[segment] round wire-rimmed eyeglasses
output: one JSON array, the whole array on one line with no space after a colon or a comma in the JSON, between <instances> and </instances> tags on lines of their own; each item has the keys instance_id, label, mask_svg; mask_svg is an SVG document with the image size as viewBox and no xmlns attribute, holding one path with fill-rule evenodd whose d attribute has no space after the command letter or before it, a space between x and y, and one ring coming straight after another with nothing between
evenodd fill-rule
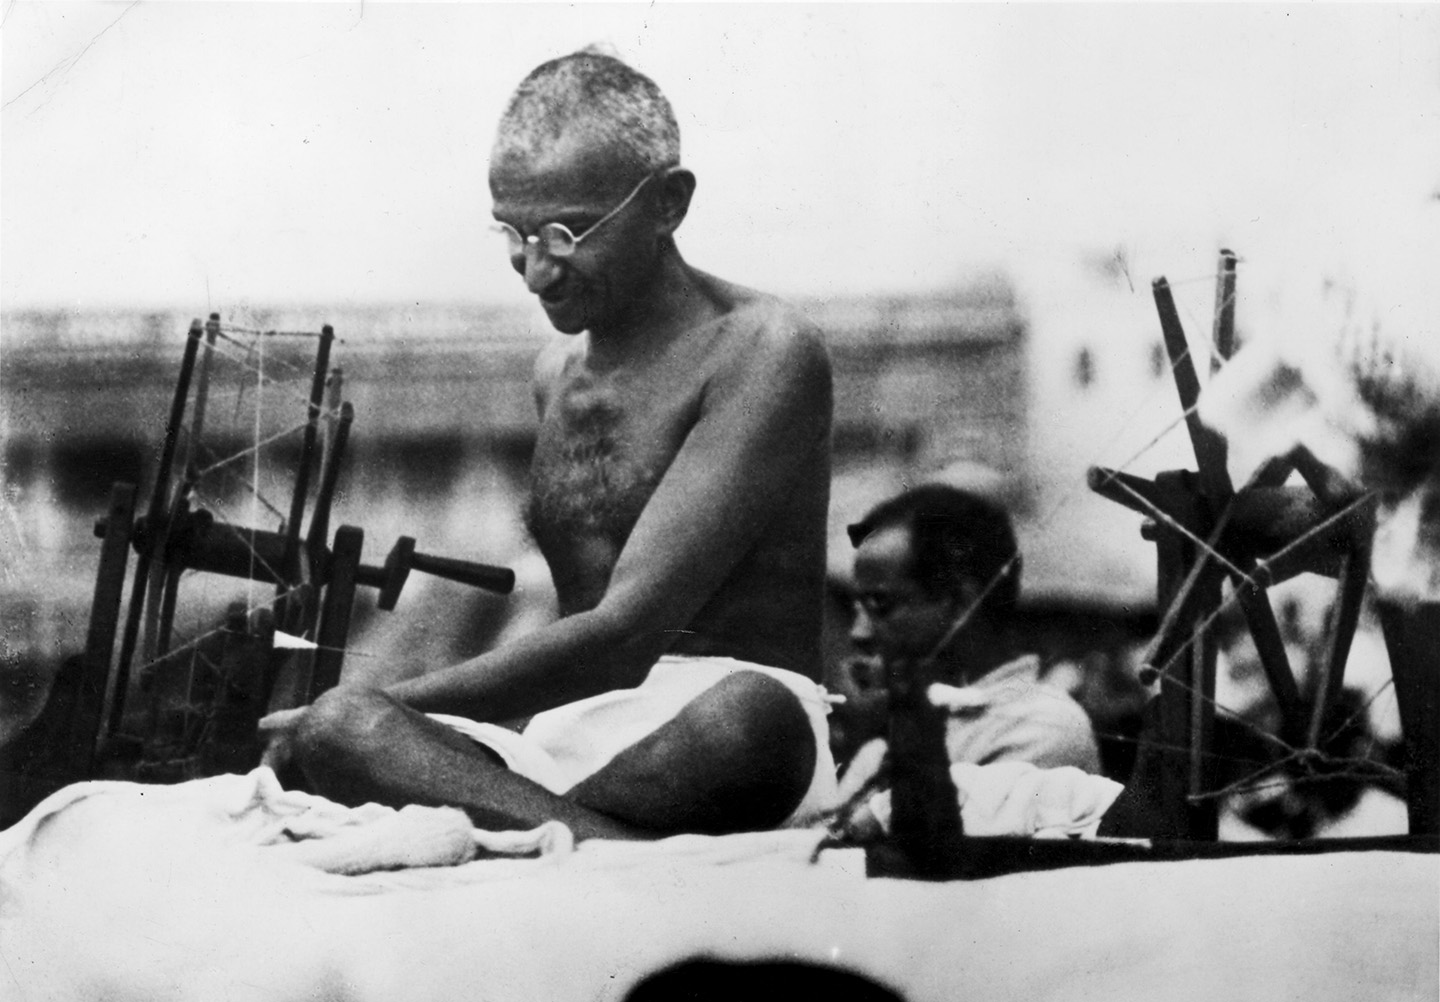
<instances>
[{"instance_id":1,"label":"round wire-rimmed eyeglasses","mask_svg":"<svg viewBox=\"0 0 1440 1002\"><path fill-rule=\"evenodd\" d=\"M552 222L541 225L535 234L524 236L512 226L503 222L497 222L490 228L506 237L509 254L515 256L524 254L527 245L536 245L550 257L561 258L573 255L580 242L592 235L629 205L650 180L656 176L653 172L644 177L621 202L577 236L564 223Z\"/></svg>"}]
</instances>

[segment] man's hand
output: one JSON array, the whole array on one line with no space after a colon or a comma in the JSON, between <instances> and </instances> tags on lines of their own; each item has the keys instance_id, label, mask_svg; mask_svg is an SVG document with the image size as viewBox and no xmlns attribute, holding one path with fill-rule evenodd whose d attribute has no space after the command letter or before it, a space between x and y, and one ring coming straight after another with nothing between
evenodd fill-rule
<instances>
[{"instance_id":1,"label":"man's hand","mask_svg":"<svg viewBox=\"0 0 1440 1002\"><path fill-rule=\"evenodd\" d=\"M266 747L261 760L261 764L277 772L291 761L292 757L294 734L310 707L307 706L273 712L260 719L257 726L260 733L266 740Z\"/></svg>"},{"instance_id":2,"label":"man's hand","mask_svg":"<svg viewBox=\"0 0 1440 1002\"><path fill-rule=\"evenodd\" d=\"M892 712L903 707L914 705L929 705L926 695L931 684L938 680L939 668L937 659L929 658L897 657L883 659L885 687L889 708Z\"/></svg>"}]
</instances>

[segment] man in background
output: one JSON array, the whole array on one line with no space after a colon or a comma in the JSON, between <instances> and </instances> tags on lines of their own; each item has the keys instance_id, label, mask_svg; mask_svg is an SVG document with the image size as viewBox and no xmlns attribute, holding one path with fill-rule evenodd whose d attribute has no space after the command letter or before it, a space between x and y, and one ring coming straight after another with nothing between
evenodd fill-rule
<instances>
[{"instance_id":1,"label":"man in background","mask_svg":"<svg viewBox=\"0 0 1440 1002\"><path fill-rule=\"evenodd\" d=\"M854 619L850 637L859 655L883 665L885 670L918 674L917 684L943 683L956 689L944 738L950 763L1029 762L1043 768L1075 766L1089 773L1101 772L1097 743L1088 714L1065 690L1041 680L1039 657L1023 651L1012 627L1012 613L1019 595L1021 559L1009 517L1002 507L949 485L918 486L877 506L847 531L854 546ZM842 784L842 796L854 791L877 769L884 753L884 738L876 738L856 752Z\"/></svg>"}]
</instances>

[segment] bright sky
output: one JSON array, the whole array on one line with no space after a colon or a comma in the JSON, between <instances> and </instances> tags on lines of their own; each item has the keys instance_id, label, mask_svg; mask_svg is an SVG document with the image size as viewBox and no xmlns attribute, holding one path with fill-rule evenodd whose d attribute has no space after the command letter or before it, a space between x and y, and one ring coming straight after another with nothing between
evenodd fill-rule
<instances>
[{"instance_id":1,"label":"bright sky","mask_svg":"<svg viewBox=\"0 0 1440 1002\"><path fill-rule=\"evenodd\" d=\"M490 232L485 173L493 125L509 91L537 62L595 41L609 44L667 91L681 120L684 156L701 183L680 243L689 261L731 279L782 292L897 291L943 287L982 265L1023 266L1082 248L1169 246L1259 248L1283 238L1333 239L1440 184L1440 7L1433 5L723 4L131 3L8 3L3 8L3 112L0 116L0 301L5 306L171 306L392 301L480 301L524 296Z\"/></svg>"}]
</instances>

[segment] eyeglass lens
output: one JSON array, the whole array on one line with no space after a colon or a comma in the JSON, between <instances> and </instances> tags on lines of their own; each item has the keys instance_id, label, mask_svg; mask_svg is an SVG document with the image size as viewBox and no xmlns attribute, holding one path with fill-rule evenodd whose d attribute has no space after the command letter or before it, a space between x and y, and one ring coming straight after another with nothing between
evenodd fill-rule
<instances>
[{"instance_id":1,"label":"eyeglass lens","mask_svg":"<svg viewBox=\"0 0 1440 1002\"><path fill-rule=\"evenodd\" d=\"M549 257L565 257L574 253L577 238L563 224L550 223L542 226L537 234L531 238ZM508 251L512 255L523 254L527 239L511 226L504 223L497 223L493 228L505 237Z\"/></svg>"}]
</instances>

